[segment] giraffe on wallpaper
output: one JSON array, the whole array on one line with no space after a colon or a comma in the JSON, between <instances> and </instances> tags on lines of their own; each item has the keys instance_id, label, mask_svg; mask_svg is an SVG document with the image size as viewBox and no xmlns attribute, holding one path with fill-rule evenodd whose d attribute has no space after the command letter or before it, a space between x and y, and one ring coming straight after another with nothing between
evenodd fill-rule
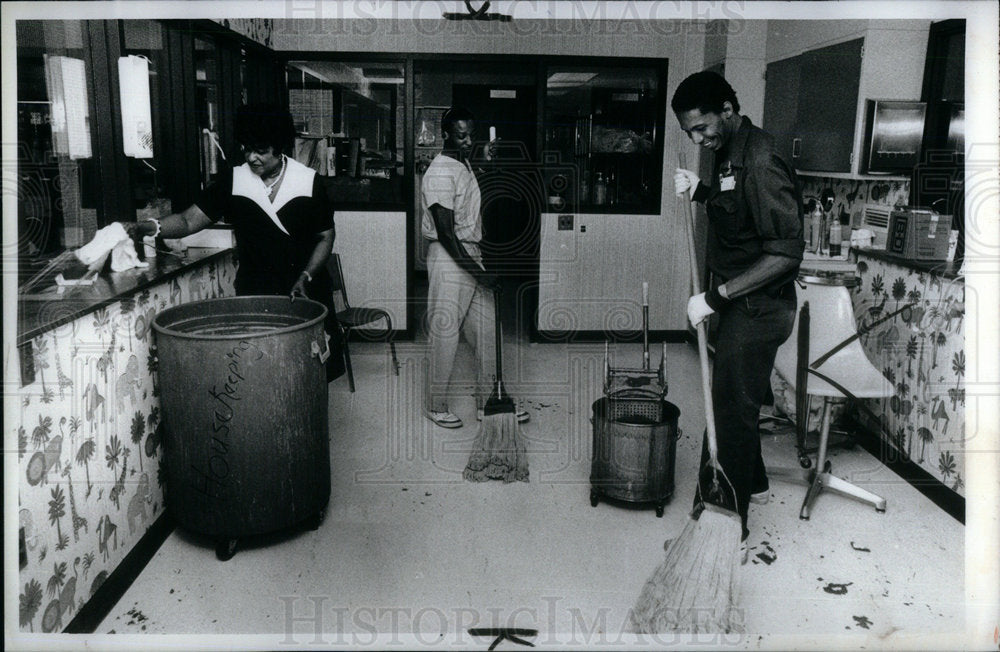
<instances>
[{"instance_id":1,"label":"giraffe on wallpaper","mask_svg":"<svg viewBox=\"0 0 1000 652\"><path fill-rule=\"evenodd\" d=\"M75 495L72 480L70 474L71 466L68 462L64 467L62 473L67 479L68 490L70 503L71 517L74 537L74 541L79 542L79 535L78 533L81 528L88 533L88 524L87 519L79 515L76 508Z\"/></svg>"},{"instance_id":2,"label":"giraffe on wallpaper","mask_svg":"<svg viewBox=\"0 0 1000 652\"><path fill-rule=\"evenodd\" d=\"M96 367L102 374L104 382L107 383L107 373L110 367L114 365L113 358L113 354L115 349L117 333L112 328L110 343L108 347L97 360Z\"/></svg>"},{"instance_id":3,"label":"giraffe on wallpaper","mask_svg":"<svg viewBox=\"0 0 1000 652\"><path fill-rule=\"evenodd\" d=\"M130 451L130 449L126 447L122 450L123 458L122 468L119 476L110 490L109 497L111 501L115 503L116 508L120 509L120 505L121 495L124 491L124 485L127 469L127 462Z\"/></svg>"},{"instance_id":4,"label":"giraffe on wallpaper","mask_svg":"<svg viewBox=\"0 0 1000 652\"><path fill-rule=\"evenodd\" d=\"M56 346L53 347L57 376L59 396L61 401L64 397L64 389L71 388L73 387L73 380L65 374L62 369L60 360ZM53 340L55 343L55 339L53 336Z\"/></svg>"}]
</instances>

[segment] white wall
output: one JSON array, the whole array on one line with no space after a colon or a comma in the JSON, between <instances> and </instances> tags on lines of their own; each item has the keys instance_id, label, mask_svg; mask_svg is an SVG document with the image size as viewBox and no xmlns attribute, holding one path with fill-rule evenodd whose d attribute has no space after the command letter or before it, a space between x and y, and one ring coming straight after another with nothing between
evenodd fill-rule
<instances>
[{"instance_id":1,"label":"white wall","mask_svg":"<svg viewBox=\"0 0 1000 652\"><path fill-rule=\"evenodd\" d=\"M741 113L750 117L756 126L761 126L763 119L764 93L764 73L766 66L766 53L768 21L732 21L729 26L726 53L726 78L734 88L741 105Z\"/></svg>"},{"instance_id":2,"label":"white wall","mask_svg":"<svg viewBox=\"0 0 1000 652\"><path fill-rule=\"evenodd\" d=\"M835 20L825 21L803 20L768 20L766 43L766 62L768 63L792 57L809 50L850 40L863 34L871 21L863 20Z\"/></svg>"},{"instance_id":3,"label":"white wall","mask_svg":"<svg viewBox=\"0 0 1000 652\"><path fill-rule=\"evenodd\" d=\"M406 214L401 212L335 211L336 237L333 250L340 255L347 295L351 306L385 309L390 315L394 329L405 329L407 324L408 306L406 299Z\"/></svg>"}]
</instances>

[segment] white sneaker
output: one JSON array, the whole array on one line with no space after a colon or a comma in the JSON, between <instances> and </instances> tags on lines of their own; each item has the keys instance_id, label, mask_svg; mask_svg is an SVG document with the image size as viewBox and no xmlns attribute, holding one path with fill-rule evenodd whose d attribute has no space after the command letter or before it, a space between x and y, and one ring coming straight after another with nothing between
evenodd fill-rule
<instances>
[{"instance_id":1,"label":"white sneaker","mask_svg":"<svg viewBox=\"0 0 1000 652\"><path fill-rule=\"evenodd\" d=\"M768 504L769 500L769 489L764 491L752 494L749 500L752 504L764 505Z\"/></svg>"},{"instance_id":2,"label":"white sneaker","mask_svg":"<svg viewBox=\"0 0 1000 652\"><path fill-rule=\"evenodd\" d=\"M530 421L530 416L528 412L524 410L516 410L516 418L518 423L524 423ZM477 421L482 421L484 417L484 409L477 409Z\"/></svg>"},{"instance_id":3,"label":"white sneaker","mask_svg":"<svg viewBox=\"0 0 1000 652\"><path fill-rule=\"evenodd\" d=\"M439 412L427 410L423 414L437 425L441 427L453 429L461 428L464 425L460 418L450 412Z\"/></svg>"}]
</instances>

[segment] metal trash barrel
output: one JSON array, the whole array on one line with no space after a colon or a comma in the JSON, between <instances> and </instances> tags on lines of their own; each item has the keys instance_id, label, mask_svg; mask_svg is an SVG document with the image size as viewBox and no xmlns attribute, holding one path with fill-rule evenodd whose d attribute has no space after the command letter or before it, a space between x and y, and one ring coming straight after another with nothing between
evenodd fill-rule
<instances>
[{"instance_id":1,"label":"metal trash barrel","mask_svg":"<svg viewBox=\"0 0 1000 652\"><path fill-rule=\"evenodd\" d=\"M317 528L330 496L328 397L324 363L330 352L323 328L326 307L315 301L278 296L244 296L193 302L162 311L153 320L164 433L164 461L166 468L166 505L180 526L216 539L219 559L232 557L239 537L262 534L302 523Z\"/></svg>"},{"instance_id":2,"label":"metal trash barrel","mask_svg":"<svg viewBox=\"0 0 1000 652\"><path fill-rule=\"evenodd\" d=\"M658 412L662 417L657 421L641 414L616 420L610 398L603 397L592 403L593 444L590 499L593 506L598 504L601 495L622 501L638 503L656 503L656 516L662 517L665 505L673 494L676 443L679 436L678 421L680 412L676 405L662 399Z\"/></svg>"}]
</instances>

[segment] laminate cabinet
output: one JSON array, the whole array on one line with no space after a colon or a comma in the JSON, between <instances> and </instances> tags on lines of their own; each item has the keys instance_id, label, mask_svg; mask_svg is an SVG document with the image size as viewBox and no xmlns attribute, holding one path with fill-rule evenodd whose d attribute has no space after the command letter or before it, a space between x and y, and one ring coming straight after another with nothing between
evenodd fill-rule
<instances>
[{"instance_id":1,"label":"laminate cabinet","mask_svg":"<svg viewBox=\"0 0 1000 652\"><path fill-rule=\"evenodd\" d=\"M808 51L794 57L773 62L767 66L764 108L764 127L777 138L780 150L796 169L808 171L837 172L851 173L863 50L865 38L857 39Z\"/></svg>"}]
</instances>

